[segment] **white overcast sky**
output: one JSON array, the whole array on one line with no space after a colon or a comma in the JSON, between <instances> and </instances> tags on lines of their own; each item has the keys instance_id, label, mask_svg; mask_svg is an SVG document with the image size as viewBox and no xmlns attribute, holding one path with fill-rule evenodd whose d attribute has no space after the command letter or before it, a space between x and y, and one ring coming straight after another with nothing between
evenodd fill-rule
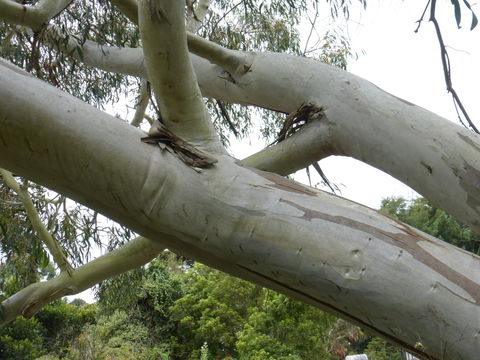
<instances>
[{"instance_id":1,"label":"white overcast sky","mask_svg":"<svg viewBox=\"0 0 480 360\"><path fill-rule=\"evenodd\" d=\"M426 4L426 0L368 0L366 11L362 8L357 0L352 0L349 22L338 20L336 26L346 29L352 48L358 54L358 60L349 60L348 71L369 80L385 90L451 120L456 122L456 115L451 97L446 91L441 63L439 47L434 31L433 24L428 22L428 13L418 33L414 33L416 22L421 16ZM442 28L444 39L448 49L452 66L453 85L473 120L478 119L480 115L480 104L478 100L480 77L480 25L474 31L470 31L471 15L467 9L463 8L462 29L457 29L450 0L444 0L437 3L437 18ZM378 208L383 198L391 196L415 197L416 193L391 177L354 160L341 157L331 157L319 163L329 179L340 186L342 196L374 208ZM328 6L319 19L324 22L326 30L331 24ZM261 145L261 140L257 147L239 149L234 147L236 154L245 155ZM296 181L309 182L303 170L295 175ZM480 10L472 1L474 8ZM478 127L480 121L476 121Z\"/></svg>"}]
</instances>

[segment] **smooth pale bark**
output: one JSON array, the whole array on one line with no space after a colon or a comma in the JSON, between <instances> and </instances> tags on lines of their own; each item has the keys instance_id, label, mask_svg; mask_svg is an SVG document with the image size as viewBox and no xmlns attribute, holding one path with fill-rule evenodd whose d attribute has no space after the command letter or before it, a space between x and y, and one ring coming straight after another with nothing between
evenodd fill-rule
<instances>
[{"instance_id":1,"label":"smooth pale bark","mask_svg":"<svg viewBox=\"0 0 480 360\"><path fill-rule=\"evenodd\" d=\"M480 232L480 136L413 104L389 94L368 81L333 67L308 59L276 54L255 54L251 71L234 84L212 76L218 69L203 62L197 73L200 81L204 80L202 74L215 81L201 82L206 95L228 101L247 103L286 112L294 111L303 103L312 103L325 108L323 122L329 127L330 147L333 154L350 156L382 170L408 185L459 220ZM320 155L324 150L324 143L298 142L306 149L320 145L319 149ZM305 162L299 161L288 170L292 171L305 166ZM270 166L264 170L276 171L276 166Z\"/></svg>"},{"instance_id":2,"label":"smooth pale bark","mask_svg":"<svg viewBox=\"0 0 480 360\"><path fill-rule=\"evenodd\" d=\"M219 156L218 165L199 173L184 164L173 155L141 142L142 132L43 83L2 66L0 72L0 165L67 195L112 218L168 248L245 279L267 286L331 312L371 330L417 354L434 359L474 359L480 352L480 258L444 243L353 202L291 182L279 176L239 166L229 156ZM330 116L331 107L325 111Z\"/></svg>"},{"instance_id":3,"label":"smooth pale bark","mask_svg":"<svg viewBox=\"0 0 480 360\"><path fill-rule=\"evenodd\" d=\"M247 165L282 174L292 173L327 155L343 155L353 157L385 172L403 182L460 221L480 232L480 136L461 127L435 114L388 93L368 81L337 68L309 59L274 53L248 53L251 65L246 73L228 73L221 67L194 55L191 56L203 96L236 103L254 105L287 113L295 111L303 104L312 103L323 107L325 116L321 126L309 126L307 131L300 131L289 140L292 146L279 145L244 160ZM142 63L142 50L99 47L87 42L84 53L86 63L106 70L145 77L146 73ZM245 53L237 52L239 58L246 57ZM296 156L285 156L290 150Z\"/></svg>"},{"instance_id":4,"label":"smooth pale bark","mask_svg":"<svg viewBox=\"0 0 480 360\"><path fill-rule=\"evenodd\" d=\"M0 18L10 23L27 26L34 30L38 30L47 23L51 19L67 7L73 0L42 0L38 2L38 4L31 6L24 5L13 0L0 0L0 7L1 13Z\"/></svg>"},{"instance_id":5,"label":"smooth pale bark","mask_svg":"<svg viewBox=\"0 0 480 360\"><path fill-rule=\"evenodd\" d=\"M185 15L184 2L175 0L166 1L154 0L139 0L138 5L139 28L143 46L143 51L149 80L154 92L161 114L162 120L167 127L178 136L208 151L216 153L226 153L214 128L202 98L188 52L184 19Z\"/></svg>"}]
</instances>

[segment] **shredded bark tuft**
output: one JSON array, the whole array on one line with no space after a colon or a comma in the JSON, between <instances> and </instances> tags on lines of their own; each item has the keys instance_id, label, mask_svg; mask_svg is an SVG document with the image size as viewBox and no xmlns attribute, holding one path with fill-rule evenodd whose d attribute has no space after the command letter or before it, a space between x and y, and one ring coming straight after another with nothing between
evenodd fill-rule
<instances>
[{"instance_id":1,"label":"shredded bark tuft","mask_svg":"<svg viewBox=\"0 0 480 360\"><path fill-rule=\"evenodd\" d=\"M171 153L176 155L186 164L193 167L204 168L209 167L216 163L217 159L206 153L198 149L193 145L189 143L177 136L165 127L164 125L157 121L149 132L149 136L141 138L141 141L150 144L158 144L161 149L169 151Z\"/></svg>"},{"instance_id":2,"label":"shredded bark tuft","mask_svg":"<svg viewBox=\"0 0 480 360\"><path fill-rule=\"evenodd\" d=\"M298 131L307 123L316 120L320 120L323 116L323 107L313 104L302 104L299 109L291 113L287 116L285 120L282 128L278 135L277 139L271 144L279 143L279 142L283 141L294 134Z\"/></svg>"}]
</instances>

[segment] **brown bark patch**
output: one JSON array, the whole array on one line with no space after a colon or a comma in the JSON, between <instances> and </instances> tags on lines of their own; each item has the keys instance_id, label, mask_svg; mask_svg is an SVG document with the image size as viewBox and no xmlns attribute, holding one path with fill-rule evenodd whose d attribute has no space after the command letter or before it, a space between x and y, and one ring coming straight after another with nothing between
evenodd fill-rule
<instances>
[{"instance_id":1,"label":"brown bark patch","mask_svg":"<svg viewBox=\"0 0 480 360\"><path fill-rule=\"evenodd\" d=\"M465 276L439 260L419 245L419 241L426 241L438 245L439 244L424 236L420 233L405 225L399 222L397 228L401 232L397 233L388 232L365 223L341 216L335 216L303 207L293 202L284 199L280 200L304 212L302 218L308 221L315 219L319 219L331 222L364 232L390 244L401 248L409 253L416 259L466 291L474 301L475 304L480 305L480 285ZM454 295L461 297L467 301L471 301L458 294ZM475 255L471 254L472 258Z\"/></svg>"}]
</instances>

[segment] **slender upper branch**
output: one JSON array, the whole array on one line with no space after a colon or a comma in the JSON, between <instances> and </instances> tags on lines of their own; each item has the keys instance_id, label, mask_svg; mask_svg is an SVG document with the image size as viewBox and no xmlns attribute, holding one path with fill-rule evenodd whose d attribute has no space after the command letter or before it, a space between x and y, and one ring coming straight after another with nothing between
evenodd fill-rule
<instances>
[{"instance_id":1,"label":"slender upper branch","mask_svg":"<svg viewBox=\"0 0 480 360\"><path fill-rule=\"evenodd\" d=\"M187 31L193 33L197 32L198 30L201 26L210 6L210 0L199 0L197 7L194 9L192 9L191 15L188 20L187 25Z\"/></svg>"},{"instance_id":2,"label":"slender upper branch","mask_svg":"<svg viewBox=\"0 0 480 360\"><path fill-rule=\"evenodd\" d=\"M43 39L52 47L59 51L69 54L88 65L107 71L131 75L146 78L146 70L144 64L144 56L141 48L122 48L118 47L101 45L96 42L88 40L81 43L74 37L64 32L57 27L50 26L45 29ZM80 57L78 53L75 49L80 46L84 57ZM11 67L8 62L2 62L3 65ZM14 67L13 70L18 71Z\"/></svg>"},{"instance_id":3,"label":"slender upper branch","mask_svg":"<svg viewBox=\"0 0 480 360\"><path fill-rule=\"evenodd\" d=\"M135 113L133 118L131 122L131 125L138 127L141 123L144 118L146 109L147 109L149 101L148 86L148 81L145 79L143 79L139 90L139 95L137 104L135 109Z\"/></svg>"},{"instance_id":4,"label":"slender upper branch","mask_svg":"<svg viewBox=\"0 0 480 360\"><path fill-rule=\"evenodd\" d=\"M184 18L184 3L180 1L141 0L139 4L139 27L142 40L148 76L155 95L164 123L176 134L195 144L217 153L225 151L216 133L204 103L190 59L187 45Z\"/></svg>"},{"instance_id":5,"label":"slender upper branch","mask_svg":"<svg viewBox=\"0 0 480 360\"><path fill-rule=\"evenodd\" d=\"M0 18L7 22L27 26L34 30L38 30L51 19L67 7L73 0L41 0L38 4L31 6L27 6L11 0L0 0Z\"/></svg>"},{"instance_id":6,"label":"slender upper branch","mask_svg":"<svg viewBox=\"0 0 480 360\"><path fill-rule=\"evenodd\" d=\"M51 280L32 284L13 295L1 303L0 308L0 326L13 320L18 316L22 315L26 317L31 317L44 306L51 302L64 296L76 294L98 283L111 277L141 266L150 261L165 248L161 244L143 237L137 237L122 247L96 259L83 266L76 269L71 276L63 273Z\"/></svg>"},{"instance_id":7,"label":"slender upper branch","mask_svg":"<svg viewBox=\"0 0 480 360\"><path fill-rule=\"evenodd\" d=\"M72 274L73 268L69 262L63 250L58 242L47 229L43 223L27 190L18 184L18 183L9 171L0 168L0 173L6 185L16 192L22 203L29 219L34 229L39 237L47 247L55 262L61 270L63 272L67 272L68 274Z\"/></svg>"},{"instance_id":8,"label":"slender upper branch","mask_svg":"<svg viewBox=\"0 0 480 360\"><path fill-rule=\"evenodd\" d=\"M236 51L225 48L220 45L193 34L189 34L188 39L188 46L190 51L195 54L210 61L211 62L221 67L230 73L231 76L242 75L249 71L252 65L252 60L247 54L240 53Z\"/></svg>"}]
</instances>

